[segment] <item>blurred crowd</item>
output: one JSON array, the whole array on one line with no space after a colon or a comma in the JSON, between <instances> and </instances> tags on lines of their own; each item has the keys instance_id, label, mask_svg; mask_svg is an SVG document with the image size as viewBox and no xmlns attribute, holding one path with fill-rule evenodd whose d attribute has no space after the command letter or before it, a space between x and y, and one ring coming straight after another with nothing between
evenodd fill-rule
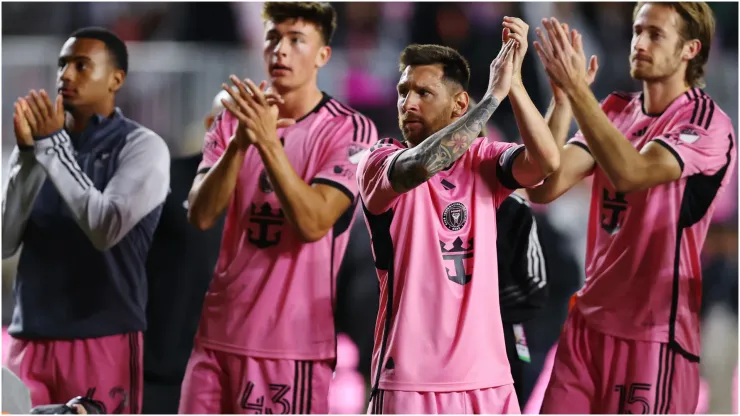
<instances>
[{"instance_id":1,"label":"blurred crowd","mask_svg":"<svg viewBox=\"0 0 740 416\"><path fill-rule=\"evenodd\" d=\"M229 72L259 79L262 38L261 3L117 3L20 3L3 3L2 18L3 48L3 112L7 115L14 99L29 89L52 86L57 51L68 34L79 27L95 25L110 28L132 45L132 70L119 102L126 114L164 136L176 155L201 144L203 133L200 121ZM535 40L534 29L543 17L555 16L582 32L586 53L599 56L600 69L592 89L600 99L614 90L636 91L640 87L629 77L628 64L633 3L510 2L504 3L351 3L335 3L339 15L338 28L332 43L334 55L319 86L375 121L380 137L399 136L395 107L399 52L409 43L438 43L456 48L471 62L471 96L479 99L486 87L490 63L499 49L503 16L521 16L530 26L529 41ZM567 299L582 283L590 184L585 183L547 207L536 207L541 236L552 273L549 303L528 330L534 363L527 380L531 391L550 347L554 344L567 311ZM737 351L738 278L737 169L735 179L719 207L704 250L703 312L707 320L702 361L710 378L729 368L735 368L737 356L726 356L725 351ZM364 222L357 220L339 282L338 326L359 346L359 368L368 376L378 296L377 281ZM706 90L732 119L737 132L738 98L738 3L712 3L718 24L707 70ZM550 99L548 80L532 47L523 66L524 83L538 108L544 112ZM488 129L498 140L517 141L517 128L509 105L505 102L494 116ZM3 263L3 325L7 324L12 315L13 260ZM14 142L9 117L3 119L2 151L4 165Z\"/></svg>"},{"instance_id":2,"label":"blurred crowd","mask_svg":"<svg viewBox=\"0 0 740 416\"><path fill-rule=\"evenodd\" d=\"M582 32L586 51L599 57L601 70L593 87L597 96L602 97L615 89L634 90L637 86L627 72L633 3L512 2L498 3L348 2L335 4L339 15L338 28L332 43L334 49L341 52L343 75L332 80L331 90L350 104L366 112L378 125L379 130L389 135L397 133L394 109L398 54L408 43L439 43L455 48L468 58L472 69L471 92L474 97L481 96L487 84L489 64L497 51L503 15L522 17L533 29L544 16L555 16ZM82 2L78 3L12 3L3 5L3 36L64 36L80 26L99 25L112 29L127 42L186 42L216 48L259 50L262 44L261 2L225 3L157 3ZM737 3L712 3L717 19L717 30L709 65L710 82L706 90L732 115L737 114L736 96L737 76ZM538 107L545 107L549 99L549 86L533 48L524 63L523 74L528 89ZM493 123L505 137L515 139L516 129L509 108L502 108ZM726 66L735 67L730 72L720 71ZM531 29L530 42L536 37Z\"/></svg>"}]
</instances>

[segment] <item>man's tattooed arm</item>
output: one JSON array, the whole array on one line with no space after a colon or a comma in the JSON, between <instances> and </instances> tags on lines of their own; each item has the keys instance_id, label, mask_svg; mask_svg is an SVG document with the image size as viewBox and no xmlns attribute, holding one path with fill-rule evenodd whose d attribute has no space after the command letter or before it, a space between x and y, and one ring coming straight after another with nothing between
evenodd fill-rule
<instances>
[{"instance_id":1,"label":"man's tattooed arm","mask_svg":"<svg viewBox=\"0 0 740 416\"><path fill-rule=\"evenodd\" d=\"M501 102L489 93L478 105L470 110L460 119L427 138L423 142L411 149L404 151L395 162L390 177L393 188L396 192L405 193L423 183L453 163L465 153L481 131L484 125L490 118Z\"/></svg>"}]
</instances>

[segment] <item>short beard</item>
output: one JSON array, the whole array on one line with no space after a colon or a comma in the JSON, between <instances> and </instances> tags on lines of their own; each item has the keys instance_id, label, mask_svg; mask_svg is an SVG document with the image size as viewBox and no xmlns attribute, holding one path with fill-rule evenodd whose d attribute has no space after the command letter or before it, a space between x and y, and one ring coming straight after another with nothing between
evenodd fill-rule
<instances>
[{"instance_id":1,"label":"short beard","mask_svg":"<svg viewBox=\"0 0 740 416\"><path fill-rule=\"evenodd\" d=\"M425 138L429 136L429 134L426 134L426 128L423 129L423 130L419 132L419 136L421 136L420 138L414 136L408 135L401 129L404 140L407 144L411 147L415 146L421 143ZM417 141L418 138L418 143Z\"/></svg>"},{"instance_id":2,"label":"short beard","mask_svg":"<svg viewBox=\"0 0 740 416\"><path fill-rule=\"evenodd\" d=\"M670 78L678 72L680 65L681 61L680 57L682 49L684 43L679 41L679 43L675 49L672 62L677 64L672 66L670 70L666 72L655 74L645 74L641 75L632 70L630 72L630 76L634 79L638 81L653 83L656 82L660 82Z\"/></svg>"}]
</instances>

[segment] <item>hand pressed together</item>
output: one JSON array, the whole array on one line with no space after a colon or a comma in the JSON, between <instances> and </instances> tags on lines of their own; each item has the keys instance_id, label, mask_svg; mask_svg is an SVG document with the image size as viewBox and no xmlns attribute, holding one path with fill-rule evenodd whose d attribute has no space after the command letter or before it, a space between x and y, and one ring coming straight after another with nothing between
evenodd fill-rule
<instances>
[{"instance_id":1,"label":"hand pressed together","mask_svg":"<svg viewBox=\"0 0 740 416\"><path fill-rule=\"evenodd\" d=\"M258 144L278 140L277 129L290 126L295 123L295 119L278 119L278 104L282 102L282 97L276 92L269 89L264 81L258 86L248 79L242 81L233 75L229 78L236 88L236 90L224 83L222 86L234 101L222 100L223 106L235 117L240 121L234 138L241 149L253 144Z\"/></svg>"},{"instance_id":2,"label":"hand pressed together","mask_svg":"<svg viewBox=\"0 0 740 416\"><path fill-rule=\"evenodd\" d=\"M581 34L574 29L568 34L568 26L559 22L556 18L541 20L547 32L546 37L540 27L536 28L536 33L539 40L534 42L535 49L550 79L556 99L561 98L580 85L584 84L589 85L593 82L598 68L598 62L595 56L591 57L587 69Z\"/></svg>"},{"instance_id":3,"label":"hand pressed together","mask_svg":"<svg viewBox=\"0 0 740 416\"><path fill-rule=\"evenodd\" d=\"M65 113L62 102L62 96L59 94L53 104L47 93L42 89L38 93L34 90L30 91L29 95L24 98L19 98L15 104L14 127L17 143L18 145L29 146L33 145L33 138L47 136L63 128L65 120Z\"/></svg>"}]
</instances>

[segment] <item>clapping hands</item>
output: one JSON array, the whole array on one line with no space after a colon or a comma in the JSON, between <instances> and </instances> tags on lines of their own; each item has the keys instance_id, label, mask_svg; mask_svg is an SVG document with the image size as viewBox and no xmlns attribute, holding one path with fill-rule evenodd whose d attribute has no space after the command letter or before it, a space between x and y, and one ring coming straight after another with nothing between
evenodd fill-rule
<instances>
[{"instance_id":1,"label":"clapping hands","mask_svg":"<svg viewBox=\"0 0 740 416\"><path fill-rule=\"evenodd\" d=\"M282 97L276 92L267 87L265 80L258 86L248 79L242 81L233 74L229 79L237 90L225 83L221 85L234 101L222 100L224 106L239 122L235 138L240 148L245 148L251 144L256 144L267 141L277 141L277 129L287 127L295 124L295 119L278 119L278 104L283 102Z\"/></svg>"}]
</instances>

